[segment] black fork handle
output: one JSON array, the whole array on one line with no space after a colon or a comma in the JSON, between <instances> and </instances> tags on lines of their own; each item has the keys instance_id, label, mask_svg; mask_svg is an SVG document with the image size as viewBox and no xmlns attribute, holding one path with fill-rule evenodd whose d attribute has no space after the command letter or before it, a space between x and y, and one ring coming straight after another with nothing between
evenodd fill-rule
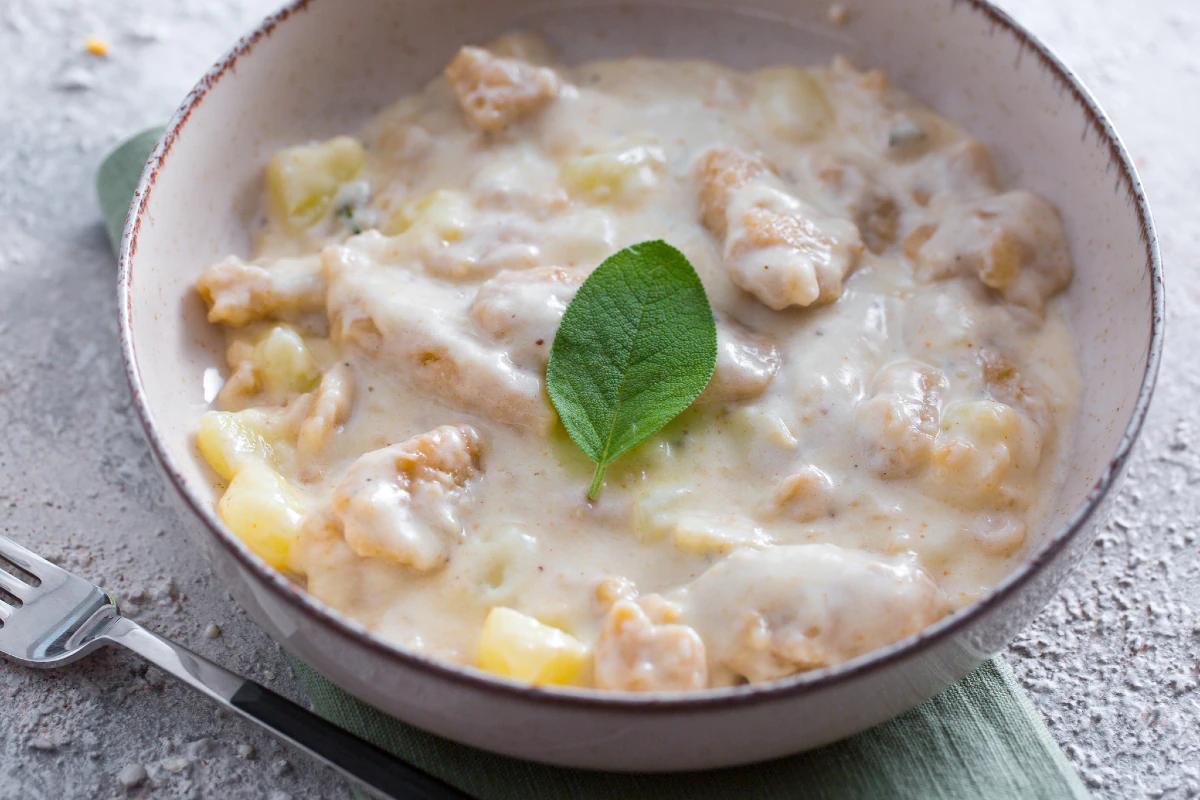
<instances>
[{"instance_id":1,"label":"black fork handle","mask_svg":"<svg viewBox=\"0 0 1200 800\"><path fill-rule=\"evenodd\" d=\"M471 800L469 795L399 759L254 682L245 679L123 617L103 635L103 639L130 649L202 694L231 709L282 739L302 749L375 794L393 800Z\"/></svg>"}]
</instances>

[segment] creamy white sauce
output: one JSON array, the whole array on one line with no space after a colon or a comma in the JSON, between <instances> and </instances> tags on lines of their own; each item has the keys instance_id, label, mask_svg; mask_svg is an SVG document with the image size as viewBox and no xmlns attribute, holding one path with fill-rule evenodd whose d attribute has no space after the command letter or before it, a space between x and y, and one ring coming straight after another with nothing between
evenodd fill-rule
<instances>
[{"instance_id":1,"label":"creamy white sauce","mask_svg":"<svg viewBox=\"0 0 1200 800\"><path fill-rule=\"evenodd\" d=\"M262 439L200 439L205 456L224 446L236 485L221 506L231 527L316 596L390 639L458 662L490 664L477 650L491 608L512 608L578 639L586 664L563 681L614 689L684 689L770 678L849 659L915 631L976 598L1010 571L1034 542L1058 491L1074 428L1079 382L1069 330L1055 295L1070 280L1070 264L1056 210L1032 194L1001 190L983 147L873 74L837 61L830 67L739 72L707 62L630 59L564 67L530 37L506 37L487 50L465 49L443 77L386 110L360 133L366 162L343 168L355 155L302 154L287 178L330 207L297 225L275 183L254 259L217 264L198 282L214 321L229 326L231 374L216 403ZM584 498L593 467L566 435L544 393L544 369L559 318L588 271L622 246L661 237L682 250L699 272L719 322L721 355L713 382L693 407L611 467L596 503Z\"/></svg>"}]
</instances>

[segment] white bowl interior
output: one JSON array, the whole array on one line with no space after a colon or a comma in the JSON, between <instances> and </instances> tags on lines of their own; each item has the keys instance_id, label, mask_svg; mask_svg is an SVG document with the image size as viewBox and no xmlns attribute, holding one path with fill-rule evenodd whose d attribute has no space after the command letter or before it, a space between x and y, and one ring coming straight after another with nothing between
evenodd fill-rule
<instances>
[{"instance_id":1,"label":"white bowl interior","mask_svg":"<svg viewBox=\"0 0 1200 800\"><path fill-rule=\"evenodd\" d=\"M220 334L208 325L192 284L205 267L229 253L248 254L247 227L261 189L263 164L281 146L354 130L382 106L420 86L442 68L460 44L485 41L514 26L544 32L569 61L630 54L710 58L743 68L780 63L820 63L840 51L863 67L880 67L898 85L961 124L991 148L1006 180L1051 198L1063 214L1078 272L1065 298L1076 336L1084 389L1076 446L1064 489L1046 530L1057 530L1087 497L1113 457L1142 389L1152 325L1151 275L1137 209L1128 199L1114 154L1080 101L1030 48L970 2L863 0L852 4L855 19L844 28L828 23L826 0L715 0L696 6L664 3L548 3L543 0L318 0L293 12L210 86L173 143L153 186L137 236L130 291L131 334L148 407L179 478L203 503L214 499L211 475L195 454L191 438L205 405L204 372L223 365Z\"/></svg>"}]
</instances>

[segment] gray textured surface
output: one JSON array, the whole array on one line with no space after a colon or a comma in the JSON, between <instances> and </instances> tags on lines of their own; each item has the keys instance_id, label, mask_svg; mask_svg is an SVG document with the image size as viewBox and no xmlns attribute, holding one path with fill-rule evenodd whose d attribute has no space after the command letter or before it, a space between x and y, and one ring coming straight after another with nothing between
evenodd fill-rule
<instances>
[{"instance_id":1,"label":"gray textured surface","mask_svg":"<svg viewBox=\"0 0 1200 800\"><path fill-rule=\"evenodd\" d=\"M113 266L91 188L96 161L123 136L166 118L192 83L222 51L272 5L272 0L181 0L171 3L0 0L0 382L0 528L112 590L137 619L227 665L294 697L299 689L279 649L237 610L193 547L181 540L132 411L118 358ZM1200 373L1189 356L1200 351L1200 283L1192 264L1200 230L1192 205L1199 177L1200 9L1192 0L1059 0L1008 0L1002 4L1054 47L1095 91L1138 160L1156 214L1170 286L1170 338L1157 400L1112 522L1060 595L1006 655L1058 740L1098 798L1200 796L1200 548L1195 521L1200 510ZM323 769L213 708L126 654L107 650L74 667L46 674L0 664L0 798L152 797L263 798L348 798L345 787ZM107 60L86 56L81 43L95 33L113 45ZM212 622L222 629L217 639L203 634Z\"/></svg>"}]
</instances>

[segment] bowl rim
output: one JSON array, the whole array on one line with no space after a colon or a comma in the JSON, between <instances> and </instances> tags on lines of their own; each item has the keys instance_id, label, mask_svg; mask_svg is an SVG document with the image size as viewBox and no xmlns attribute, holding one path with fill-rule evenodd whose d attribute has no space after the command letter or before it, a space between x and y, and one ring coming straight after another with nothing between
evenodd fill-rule
<instances>
[{"instance_id":1,"label":"bowl rim","mask_svg":"<svg viewBox=\"0 0 1200 800\"><path fill-rule=\"evenodd\" d=\"M683 692L637 693L566 687L532 686L463 665L414 652L380 638L360 623L324 604L254 555L218 518L213 506L192 489L160 433L144 391L133 333L132 286L140 226L159 173L192 112L242 57L293 15L305 11L314 0L292 0L245 35L199 80L174 114L144 168L130 205L120 247L118 288L120 345L133 403L154 456L185 503L232 558L293 609L362 646L417 671L473 689L549 706L670 713L757 705L813 692L875 672L943 641L990 612L1028 583L1080 533L1124 471L1144 422L1157 380L1165 332L1165 293L1158 241L1147 199L1132 159L1105 113L1080 80L1045 44L988 0L953 0L952 7L964 6L986 18L991 26L1016 38L1021 54L1034 57L1085 112L1090 130L1108 145L1110 164L1137 214L1150 279L1151 317L1146 366L1132 414L1112 457L1084 500L1044 544L981 597L914 634L843 663L763 683Z\"/></svg>"}]
</instances>

